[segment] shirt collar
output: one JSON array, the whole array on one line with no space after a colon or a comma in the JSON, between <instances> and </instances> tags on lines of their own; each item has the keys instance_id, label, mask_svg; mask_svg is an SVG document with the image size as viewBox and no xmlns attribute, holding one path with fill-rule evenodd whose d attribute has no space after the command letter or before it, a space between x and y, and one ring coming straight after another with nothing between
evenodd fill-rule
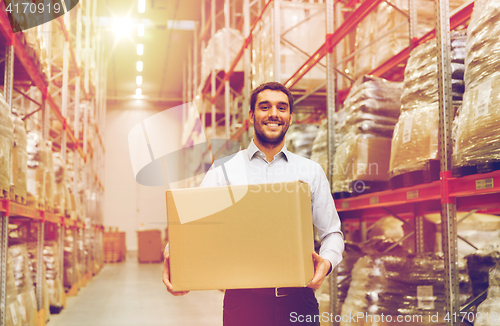
<instances>
[{"instance_id":1,"label":"shirt collar","mask_svg":"<svg viewBox=\"0 0 500 326\"><path fill-rule=\"evenodd\" d=\"M262 153L259 148L258 148L254 142L253 138L247 149L248 159L251 160L256 154L258 152ZM287 161L288 161L288 158L289 152L286 147L286 144L284 144L283 147L279 153L277 153L275 157L279 157L280 153L282 153L282 154Z\"/></svg>"}]
</instances>

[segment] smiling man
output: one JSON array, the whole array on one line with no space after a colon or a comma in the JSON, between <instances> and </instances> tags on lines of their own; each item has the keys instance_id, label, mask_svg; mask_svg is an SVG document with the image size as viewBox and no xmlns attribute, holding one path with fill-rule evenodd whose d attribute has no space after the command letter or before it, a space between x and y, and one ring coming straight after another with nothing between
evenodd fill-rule
<instances>
[{"instance_id":1,"label":"smiling man","mask_svg":"<svg viewBox=\"0 0 500 326\"><path fill-rule=\"evenodd\" d=\"M224 163L225 172L217 161L206 175L200 187L207 187L231 185L273 183L299 180L309 184L311 191L311 200L313 223L317 228L321 243L319 254L311 252L315 270L313 278L307 287L299 288L230 289L225 291L223 318L223 326L245 326L320 325L318 304L313 290L319 288L326 277L341 260L344 247L343 235L340 230L340 221L331 195L330 186L323 170L319 164L287 151L285 144L285 136L293 118L293 96L285 86L276 82L261 84L252 93L250 101L249 120L254 125L255 137L246 150L242 150ZM169 277L169 256L166 250L163 276L163 280L169 292L175 295L183 295L188 292L173 292ZM297 319L293 317L301 315L308 318ZM279 209L281 203L276 203L275 209ZM271 212L268 218L272 218Z\"/></svg>"}]
</instances>

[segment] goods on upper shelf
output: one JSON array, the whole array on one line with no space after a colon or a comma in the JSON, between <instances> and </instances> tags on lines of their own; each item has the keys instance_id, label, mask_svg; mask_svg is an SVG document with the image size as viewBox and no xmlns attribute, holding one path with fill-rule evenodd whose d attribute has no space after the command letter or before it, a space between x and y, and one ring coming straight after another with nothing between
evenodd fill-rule
<instances>
[{"instance_id":1,"label":"goods on upper shelf","mask_svg":"<svg viewBox=\"0 0 500 326\"><path fill-rule=\"evenodd\" d=\"M14 140L13 131L14 133L14 127L11 118L11 113L7 104L2 96L0 96L0 198L4 197L8 197L10 191L11 167L11 156Z\"/></svg>"},{"instance_id":2,"label":"goods on upper shelf","mask_svg":"<svg viewBox=\"0 0 500 326\"><path fill-rule=\"evenodd\" d=\"M352 181L386 181L390 154L390 144L393 130L399 116L400 98L402 91L402 84L388 81L379 77L363 76L354 83L347 98L344 103L344 119L339 123L341 139L336 150L334 161L332 187L334 193L360 193L368 190L369 185L363 183L360 189L352 185ZM372 183L373 191L378 187L385 187Z\"/></svg>"},{"instance_id":3,"label":"goods on upper shelf","mask_svg":"<svg viewBox=\"0 0 500 326\"><path fill-rule=\"evenodd\" d=\"M500 33L500 3L495 0L477 0L475 4L468 30L468 36L466 48L467 52L465 63L465 90L463 104L459 112L456 123L457 132L453 158L455 168L471 166L477 166L478 172L486 172L478 164L500 162L500 83L497 79L500 75L500 44L498 40Z\"/></svg>"},{"instance_id":4,"label":"goods on upper shelf","mask_svg":"<svg viewBox=\"0 0 500 326\"><path fill-rule=\"evenodd\" d=\"M13 270L14 272L13 264L13 260L11 255L7 255L6 274L6 289L5 293L6 295L5 316L5 320L6 326L23 326L23 321L21 313L17 299L17 293L18 293L15 282L14 277Z\"/></svg>"},{"instance_id":5,"label":"goods on upper shelf","mask_svg":"<svg viewBox=\"0 0 500 326\"><path fill-rule=\"evenodd\" d=\"M404 91L401 97L401 114L395 128L392 141L389 177L394 181L396 177L414 171L430 171L431 176L416 178L415 183L429 182L439 179L439 169L434 169L433 161L438 160L439 104L437 78L437 49L435 40L431 40L414 49L411 53L405 70ZM461 33L456 32L451 35L452 58L451 59L453 95L453 104L456 108L461 104L463 89L463 75L464 67L463 63L465 43L465 36ZM414 184L405 184L399 186L408 186Z\"/></svg>"},{"instance_id":6,"label":"goods on upper shelf","mask_svg":"<svg viewBox=\"0 0 500 326\"><path fill-rule=\"evenodd\" d=\"M54 169L54 180L55 184L54 193L54 208L55 212L59 212L60 213L65 214L67 193L69 191L66 189L65 174L66 166L63 164L60 153L56 152L53 153Z\"/></svg>"},{"instance_id":7,"label":"goods on upper shelf","mask_svg":"<svg viewBox=\"0 0 500 326\"><path fill-rule=\"evenodd\" d=\"M358 25L356 31L356 49L361 51L356 54L354 72L356 78L373 70L408 46L409 39L408 32L408 17L399 12L392 5L394 5L403 12L408 13L408 0L397 0L390 3L382 2L364 19ZM421 37L426 33L435 27L435 0L415 0L413 5L416 11L417 19L417 24L414 37ZM450 11L455 9L467 1L463 0L450 0L449 5Z\"/></svg>"},{"instance_id":8,"label":"goods on upper shelf","mask_svg":"<svg viewBox=\"0 0 500 326\"><path fill-rule=\"evenodd\" d=\"M314 53L325 41L325 17L324 12L325 4L313 3L282 1L280 5L279 31L281 38L280 51L279 55L280 59L280 82L284 82L288 79L298 70L308 57ZM265 82L276 81L277 70L275 66L275 50L273 44L275 44L275 21L273 4L266 9L253 33L251 66L252 72L252 89ZM326 75L325 69L316 64L298 83L296 88L312 88L316 85L323 83Z\"/></svg>"},{"instance_id":9,"label":"goods on upper shelf","mask_svg":"<svg viewBox=\"0 0 500 326\"><path fill-rule=\"evenodd\" d=\"M28 159L27 146L27 137L25 125L22 119L17 116L17 111L13 110L12 120L14 125L14 130L13 134L14 138L14 145L12 151L12 179L13 195L18 198L18 202L25 203L27 195L27 163ZM15 198L11 198L13 201Z\"/></svg>"},{"instance_id":10,"label":"goods on upper shelf","mask_svg":"<svg viewBox=\"0 0 500 326\"><path fill-rule=\"evenodd\" d=\"M17 297L19 304L20 311L22 316L23 326L38 326L38 314L37 303L35 295L35 291L33 285L33 281L30 270L27 248L26 244L17 244L9 246L8 251L13 260L13 267L15 283L18 292Z\"/></svg>"},{"instance_id":11,"label":"goods on upper shelf","mask_svg":"<svg viewBox=\"0 0 500 326\"><path fill-rule=\"evenodd\" d=\"M312 146L318 132L318 126L313 124L292 124L289 129L285 137L286 144L287 150L298 155L302 156L306 158L310 158L312 151Z\"/></svg>"},{"instance_id":12,"label":"goods on upper shelf","mask_svg":"<svg viewBox=\"0 0 500 326\"><path fill-rule=\"evenodd\" d=\"M40 133L36 131L30 131L27 136L27 145L28 159L27 163L28 167L27 174L27 190L28 194L27 199L27 203L31 205L38 205L38 207L44 207L45 203L46 187L46 181L47 151L45 144Z\"/></svg>"},{"instance_id":13,"label":"goods on upper shelf","mask_svg":"<svg viewBox=\"0 0 500 326\"><path fill-rule=\"evenodd\" d=\"M498 315L498 307L500 307L500 264L497 264L490 270L489 275L489 285L486 300L481 303L478 307L476 313L477 317L474 324L476 326L492 326L500 324L500 319Z\"/></svg>"},{"instance_id":14,"label":"goods on upper shelf","mask_svg":"<svg viewBox=\"0 0 500 326\"><path fill-rule=\"evenodd\" d=\"M213 66L215 69L216 73L221 70L225 70L225 56L229 54L230 65L243 45L244 39L240 31L230 28L222 28L214 34L214 36L209 40L207 45L202 54L201 69L201 87L203 88L208 77L211 73ZM244 61L240 60L233 71L243 71L243 62Z\"/></svg>"},{"instance_id":15,"label":"goods on upper shelf","mask_svg":"<svg viewBox=\"0 0 500 326\"><path fill-rule=\"evenodd\" d=\"M420 325L429 323L429 314L434 315L439 314L440 318L432 325L444 325L445 303L444 258L434 254L374 254L360 258L355 264L351 274L352 278L347 297L342 309L342 316L363 314L362 318L350 322L342 321L340 325L377 325L377 318L369 319L375 315L393 316L395 322L397 315L407 315L412 317L410 325ZM461 304L465 303L472 295L469 277L467 273L465 262L459 260L459 282L460 290L459 299ZM417 322L416 316L422 318Z\"/></svg>"}]
</instances>

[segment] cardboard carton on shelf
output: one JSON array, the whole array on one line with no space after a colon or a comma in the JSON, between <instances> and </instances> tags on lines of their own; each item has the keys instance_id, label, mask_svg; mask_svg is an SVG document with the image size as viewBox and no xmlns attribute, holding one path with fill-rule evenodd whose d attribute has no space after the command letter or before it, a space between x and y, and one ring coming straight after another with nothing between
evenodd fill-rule
<instances>
[{"instance_id":1,"label":"cardboard carton on shelf","mask_svg":"<svg viewBox=\"0 0 500 326\"><path fill-rule=\"evenodd\" d=\"M141 263L154 263L163 261L163 250L162 245L161 230L143 230L138 232L138 261Z\"/></svg>"},{"instance_id":2,"label":"cardboard carton on shelf","mask_svg":"<svg viewBox=\"0 0 500 326\"><path fill-rule=\"evenodd\" d=\"M307 183L297 181L262 185L243 185L172 190L166 192L169 241L170 245L170 276L174 291L246 288L299 287L307 286L313 276L314 270L312 256L314 248L310 189Z\"/></svg>"}]
</instances>

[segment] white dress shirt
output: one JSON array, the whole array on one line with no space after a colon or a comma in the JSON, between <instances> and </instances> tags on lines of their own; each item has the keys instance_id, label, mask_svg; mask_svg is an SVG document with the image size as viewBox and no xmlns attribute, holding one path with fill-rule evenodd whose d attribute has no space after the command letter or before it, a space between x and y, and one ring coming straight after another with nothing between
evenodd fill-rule
<instances>
[{"instance_id":1,"label":"white dress shirt","mask_svg":"<svg viewBox=\"0 0 500 326\"><path fill-rule=\"evenodd\" d=\"M311 191L311 197L313 224L317 228L321 244L319 255L324 259L329 260L334 268L341 260L344 247L343 235L340 229L340 219L335 208L328 181L322 168L318 163L289 152L284 145L280 152L274 156L274 160L269 163L264 153L260 151L252 140L248 148L221 160L216 160L205 176L200 187L208 187L230 185L239 185L273 183L299 180L309 184Z\"/></svg>"}]
</instances>

